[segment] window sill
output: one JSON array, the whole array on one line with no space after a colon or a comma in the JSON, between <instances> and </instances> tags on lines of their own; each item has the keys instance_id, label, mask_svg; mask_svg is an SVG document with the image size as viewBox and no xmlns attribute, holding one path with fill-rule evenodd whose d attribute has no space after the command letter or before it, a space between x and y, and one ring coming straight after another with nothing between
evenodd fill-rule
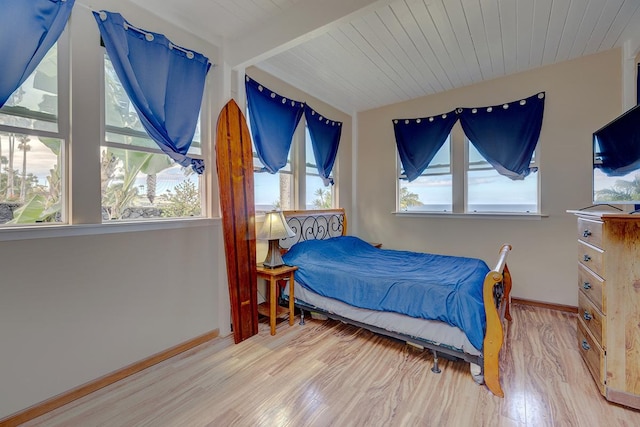
<instances>
[{"instance_id":1,"label":"window sill","mask_svg":"<svg viewBox=\"0 0 640 427\"><path fill-rule=\"evenodd\" d=\"M198 227L216 226L221 224L221 218L187 218L181 219L143 221L121 221L99 224L78 224L68 225L62 224L13 226L0 229L0 241L7 241L35 239L80 236L135 232L144 231L179 229Z\"/></svg>"},{"instance_id":2,"label":"window sill","mask_svg":"<svg viewBox=\"0 0 640 427\"><path fill-rule=\"evenodd\" d=\"M549 216L547 214L535 213L514 213L486 212L464 213L442 212L418 212L396 211L392 214L402 217L417 217L440 218L474 219L504 219L527 220L540 220Z\"/></svg>"}]
</instances>

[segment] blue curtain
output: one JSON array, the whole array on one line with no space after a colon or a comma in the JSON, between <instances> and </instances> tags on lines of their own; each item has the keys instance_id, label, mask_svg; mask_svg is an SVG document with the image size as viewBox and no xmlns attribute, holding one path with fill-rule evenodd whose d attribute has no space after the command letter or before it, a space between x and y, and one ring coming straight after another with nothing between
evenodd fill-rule
<instances>
[{"instance_id":1,"label":"blue curtain","mask_svg":"<svg viewBox=\"0 0 640 427\"><path fill-rule=\"evenodd\" d=\"M402 165L404 170L403 173L410 182L419 177L428 166L438 151L445 142L458 118L457 118L455 110L441 115L426 118L408 119L397 119L393 120L396 143Z\"/></svg>"},{"instance_id":2,"label":"blue curtain","mask_svg":"<svg viewBox=\"0 0 640 427\"><path fill-rule=\"evenodd\" d=\"M0 0L0 59L0 108L4 105L12 94L31 74L57 40L63 31L74 4L74 0Z\"/></svg>"},{"instance_id":3,"label":"blue curtain","mask_svg":"<svg viewBox=\"0 0 640 427\"><path fill-rule=\"evenodd\" d=\"M167 155L184 167L191 166L195 172L201 174L204 170L204 162L200 159L192 159L186 155L191 143L195 132L203 94L206 76L210 66L209 60L201 54L184 49L171 43L164 35L141 30L130 25L120 14L104 11L94 13L106 50L112 62L117 75L134 106L147 133Z\"/></svg>"},{"instance_id":4,"label":"blue curtain","mask_svg":"<svg viewBox=\"0 0 640 427\"><path fill-rule=\"evenodd\" d=\"M303 103L283 97L261 85L246 75L245 83L252 136L257 154L266 171L273 174L286 165L293 135L303 113Z\"/></svg>"},{"instance_id":5,"label":"blue curtain","mask_svg":"<svg viewBox=\"0 0 640 427\"><path fill-rule=\"evenodd\" d=\"M535 172L535 168L530 168L530 162L539 137L543 118L545 93L540 93L525 99L493 107L457 109L462 127L466 135L482 156L502 175L514 180L523 179L531 172Z\"/></svg>"},{"instance_id":6,"label":"blue curtain","mask_svg":"<svg viewBox=\"0 0 640 427\"><path fill-rule=\"evenodd\" d=\"M313 150L319 175L322 177L325 186L333 185L335 181L330 177L337 154L341 135L342 123L330 120L315 111L306 104L304 108L305 119L309 130Z\"/></svg>"}]
</instances>

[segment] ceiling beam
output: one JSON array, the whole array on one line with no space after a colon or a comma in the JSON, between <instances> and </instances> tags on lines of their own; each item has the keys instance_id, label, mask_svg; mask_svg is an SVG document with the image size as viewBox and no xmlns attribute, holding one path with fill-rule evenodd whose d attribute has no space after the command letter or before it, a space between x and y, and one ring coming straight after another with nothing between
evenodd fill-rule
<instances>
[{"instance_id":1,"label":"ceiling beam","mask_svg":"<svg viewBox=\"0 0 640 427\"><path fill-rule=\"evenodd\" d=\"M377 8L390 4L395 0L301 0L265 24L244 36L231 40L225 40L225 60L233 69L246 68L324 33L333 27L365 14L369 13Z\"/></svg>"}]
</instances>

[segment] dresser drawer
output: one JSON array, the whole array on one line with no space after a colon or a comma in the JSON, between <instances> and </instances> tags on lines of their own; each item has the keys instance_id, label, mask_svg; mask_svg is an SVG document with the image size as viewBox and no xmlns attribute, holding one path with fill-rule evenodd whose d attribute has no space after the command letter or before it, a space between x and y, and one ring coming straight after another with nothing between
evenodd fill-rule
<instances>
[{"instance_id":1,"label":"dresser drawer","mask_svg":"<svg viewBox=\"0 0 640 427\"><path fill-rule=\"evenodd\" d=\"M603 292L604 286L604 280L583 265L584 264L579 263L578 268L578 288L586 295L599 311L606 315L606 307L605 296Z\"/></svg>"},{"instance_id":2,"label":"dresser drawer","mask_svg":"<svg viewBox=\"0 0 640 427\"><path fill-rule=\"evenodd\" d=\"M579 351L597 384L600 389L601 393L604 391L604 379L603 375L605 372L604 361L605 363L604 353L600 347L594 341L587 331L583 324L581 319L578 319L577 328L577 335Z\"/></svg>"},{"instance_id":3,"label":"dresser drawer","mask_svg":"<svg viewBox=\"0 0 640 427\"><path fill-rule=\"evenodd\" d=\"M601 348L606 349L606 347L603 343L603 339L605 335L606 318L595 307L581 290L578 294L578 316L582 319L583 323L589 330Z\"/></svg>"},{"instance_id":4,"label":"dresser drawer","mask_svg":"<svg viewBox=\"0 0 640 427\"><path fill-rule=\"evenodd\" d=\"M585 243L579 240L578 251L578 261L582 264L601 277L606 278L604 277L603 258L603 251L598 248Z\"/></svg>"},{"instance_id":5,"label":"dresser drawer","mask_svg":"<svg viewBox=\"0 0 640 427\"><path fill-rule=\"evenodd\" d=\"M596 221L583 218L578 218L578 239L589 243L600 248L602 244L602 227L603 223L600 221Z\"/></svg>"}]
</instances>

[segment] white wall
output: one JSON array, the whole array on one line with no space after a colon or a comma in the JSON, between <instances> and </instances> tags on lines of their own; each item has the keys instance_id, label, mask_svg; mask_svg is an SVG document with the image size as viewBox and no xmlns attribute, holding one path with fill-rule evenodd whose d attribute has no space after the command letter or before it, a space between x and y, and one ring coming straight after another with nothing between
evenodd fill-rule
<instances>
[{"instance_id":1,"label":"white wall","mask_svg":"<svg viewBox=\"0 0 640 427\"><path fill-rule=\"evenodd\" d=\"M217 310L219 292L218 269L224 267L216 240L220 232L219 222L194 228L10 241L2 242L0 297L0 418L220 327Z\"/></svg>"},{"instance_id":2,"label":"white wall","mask_svg":"<svg viewBox=\"0 0 640 427\"><path fill-rule=\"evenodd\" d=\"M220 219L205 219L186 222L179 228L138 231L110 226L100 227L99 147L102 136L99 124L102 111L99 99L101 79L99 37L96 23L87 8L77 1L71 19L71 41L74 45L71 156L73 160L71 201L74 225L61 230L31 234L0 229L0 419L49 398L215 329L223 335L229 333L229 308ZM197 50L217 63L219 54L217 47L190 35L125 2L87 1L93 9L105 8L120 13L134 25L164 34L177 44ZM221 84L213 67L209 73L205 107L214 121L224 100L215 88ZM212 200L208 210L217 215L215 168L212 156L207 155L207 191ZM211 142L211 128L215 133L215 123L203 124L203 143ZM48 234L61 237L41 237Z\"/></svg>"},{"instance_id":3,"label":"white wall","mask_svg":"<svg viewBox=\"0 0 640 427\"><path fill-rule=\"evenodd\" d=\"M621 50L611 51L446 92L360 113L357 118L358 140L356 156L357 168L357 217L359 234L367 240L381 242L386 247L479 257L491 265L497 260L497 252L502 242L512 243L513 249L508 261L514 280L513 297L577 306L576 219L565 210L582 208L591 205L592 142L590 134L621 113ZM391 213L395 210L396 178L396 150L391 119L422 117L449 111L456 107L495 105L533 95L540 91L546 91L545 113L539 144L542 212L549 216L540 220L403 217Z\"/></svg>"}]
</instances>

